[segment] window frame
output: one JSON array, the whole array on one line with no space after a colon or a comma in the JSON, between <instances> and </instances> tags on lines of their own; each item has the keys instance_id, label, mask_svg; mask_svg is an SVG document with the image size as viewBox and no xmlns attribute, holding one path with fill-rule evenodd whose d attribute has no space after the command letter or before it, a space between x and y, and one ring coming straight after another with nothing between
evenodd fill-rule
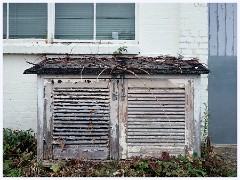
<instances>
[{"instance_id":1,"label":"window frame","mask_svg":"<svg viewBox=\"0 0 240 180\"><path fill-rule=\"evenodd\" d=\"M47 3L47 10L48 14L47 23L47 28L48 32L47 35L47 39L24 38L16 39L9 39L9 3L7 3L7 26L6 39L3 39L4 42L20 42L18 41L25 42L41 42L39 41L50 43L88 43L113 44L122 44L126 43L131 44L137 44L138 42L139 37L138 30L138 17L139 7L138 3L135 3L135 39L133 40L97 40L96 37L96 3L93 3L94 7L94 21L93 19L94 26L93 39L91 40L71 39L55 39L55 4L57 3Z\"/></svg>"}]
</instances>

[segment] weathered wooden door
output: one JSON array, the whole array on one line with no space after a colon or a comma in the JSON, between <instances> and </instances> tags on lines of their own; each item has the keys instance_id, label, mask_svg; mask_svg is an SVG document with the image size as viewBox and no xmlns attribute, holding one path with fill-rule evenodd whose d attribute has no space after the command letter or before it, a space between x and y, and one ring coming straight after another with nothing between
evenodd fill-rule
<instances>
[{"instance_id":1,"label":"weathered wooden door","mask_svg":"<svg viewBox=\"0 0 240 180\"><path fill-rule=\"evenodd\" d=\"M44 159L66 159L70 158L79 159L122 159L129 158L133 156L152 156L157 157L161 156L161 152L165 151L175 155L180 154L185 154L186 150L192 153L193 149L193 134L194 130L193 111L193 80L179 79L146 79L112 78L110 79L48 79L45 85L44 125L43 134L44 143L43 148Z\"/></svg>"},{"instance_id":2,"label":"weathered wooden door","mask_svg":"<svg viewBox=\"0 0 240 180\"><path fill-rule=\"evenodd\" d=\"M193 149L193 133L194 129L193 112L193 80L175 79L126 79L124 85L123 94L126 94L126 98L122 99L120 106L120 145L122 150L120 153L120 158L128 158L134 156L148 156L161 157L163 151L168 152L173 155L184 154L186 150L192 153Z\"/></svg>"},{"instance_id":3,"label":"weathered wooden door","mask_svg":"<svg viewBox=\"0 0 240 180\"><path fill-rule=\"evenodd\" d=\"M72 158L79 159L83 158L92 159L107 159L111 158L110 146L113 146L111 137L115 137L116 129L114 123L109 119L117 119L110 114L111 108L115 108L113 103L111 103L112 97L110 94L112 88L108 79L103 80L89 79L49 79L45 87L45 94L47 102L45 104L45 111L46 117L44 129L44 159L59 159Z\"/></svg>"}]
</instances>

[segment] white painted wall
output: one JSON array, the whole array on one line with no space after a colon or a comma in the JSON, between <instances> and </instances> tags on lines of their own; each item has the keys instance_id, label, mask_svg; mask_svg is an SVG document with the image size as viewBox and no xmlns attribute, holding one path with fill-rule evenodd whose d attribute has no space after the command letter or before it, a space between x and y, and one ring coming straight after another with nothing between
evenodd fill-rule
<instances>
[{"instance_id":1,"label":"white painted wall","mask_svg":"<svg viewBox=\"0 0 240 180\"><path fill-rule=\"evenodd\" d=\"M26 75L22 73L26 68L30 68L32 65L26 63L27 60L32 62L38 57L33 55L22 55L4 55L3 64L3 127L26 130L30 128L36 131L37 115L37 75Z\"/></svg>"},{"instance_id":2,"label":"white painted wall","mask_svg":"<svg viewBox=\"0 0 240 180\"><path fill-rule=\"evenodd\" d=\"M139 4L139 20L138 24L139 34L139 50L141 54L152 55L157 55L161 54L165 55L167 54L174 55L178 52L179 44L179 36L178 38L179 30L179 16L180 4L165 4L154 3L150 4Z\"/></svg>"},{"instance_id":3,"label":"white painted wall","mask_svg":"<svg viewBox=\"0 0 240 180\"><path fill-rule=\"evenodd\" d=\"M4 99L3 106L3 115L4 127L10 127L16 129L26 129L33 128L36 132L37 120L37 75L24 75L22 71L33 66L26 63L26 61L34 62L39 56L39 54L46 54L50 53L63 54L67 53L78 54L111 54L121 46L125 45L128 46L128 53L132 54L136 54L152 56L163 54L164 55L168 54L176 56L178 52L187 58L192 57L196 57L200 58L201 62L207 64L208 45L208 11L207 4L163 4L159 3L151 4L145 3L138 6L137 25L137 41L129 43L120 42L106 43L102 42L101 44L97 43L47 43L44 41L30 41L14 40L4 41L3 48L4 53L3 60L3 95ZM201 104L207 101L207 76L203 75L201 83L202 91Z\"/></svg>"},{"instance_id":4,"label":"white painted wall","mask_svg":"<svg viewBox=\"0 0 240 180\"><path fill-rule=\"evenodd\" d=\"M208 9L207 4L196 3L192 4L193 3L189 4L185 3L187 4L181 4L180 7L180 19L181 19L180 23L179 46L179 53L183 55L186 59L193 57L195 57L199 58L200 62L205 64L206 66L208 63ZM204 103L208 104L208 75L201 75L201 102L200 100L201 106L201 118L203 119L205 108ZM203 121L202 124L203 126Z\"/></svg>"}]
</instances>

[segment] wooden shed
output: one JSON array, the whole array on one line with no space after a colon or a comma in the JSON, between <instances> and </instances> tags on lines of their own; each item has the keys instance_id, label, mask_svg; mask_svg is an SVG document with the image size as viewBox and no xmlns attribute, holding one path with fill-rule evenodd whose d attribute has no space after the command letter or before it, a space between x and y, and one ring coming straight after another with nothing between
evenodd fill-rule
<instances>
[{"instance_id":1,"label":"wooden shed","mask_svg":"<svg viewBox=\"0 0 240 180\"><path fill-rule=\"evenodd\" d=\"M200 124L201 120L200 111L200 102L201 74L206 74L210 71L195 59L187 60L181 60L177 58L165 56L153 57L119 56L77 56L71 57L68 56L64 57L46 57L46 59L29 69L25 70L24 74L38 74L38 158L46 160L59 159L124 159L136 156L149 156L160 157L163 151L173 155L197 152L200 155Z\"/></svg>"}]
</instances>

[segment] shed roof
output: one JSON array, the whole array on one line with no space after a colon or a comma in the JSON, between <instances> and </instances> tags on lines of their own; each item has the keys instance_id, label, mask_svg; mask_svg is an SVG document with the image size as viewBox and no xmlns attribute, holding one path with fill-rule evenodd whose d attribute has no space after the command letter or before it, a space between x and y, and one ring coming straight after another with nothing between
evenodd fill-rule
<instances>
[{"instance_id":1,"label":"shed roof","mask_svg":"<svg viewBox=\"0 0 240 180\"><path fill-rule=\"evenodd\" d=\"M80 74L87 74L91 75L106 74L111 74L115 75L122 74L157 74L208 74L209 71L203 64L199 63L198 59L182 60L176 57L168 56L149 57L137 56L85 56L75 57L65 56L67 57L50 58L46 58L39 63L30 68L25 70L23 74L48 74L55 75L63 74L61 75Z\"/></svg>"}]
</instances>

